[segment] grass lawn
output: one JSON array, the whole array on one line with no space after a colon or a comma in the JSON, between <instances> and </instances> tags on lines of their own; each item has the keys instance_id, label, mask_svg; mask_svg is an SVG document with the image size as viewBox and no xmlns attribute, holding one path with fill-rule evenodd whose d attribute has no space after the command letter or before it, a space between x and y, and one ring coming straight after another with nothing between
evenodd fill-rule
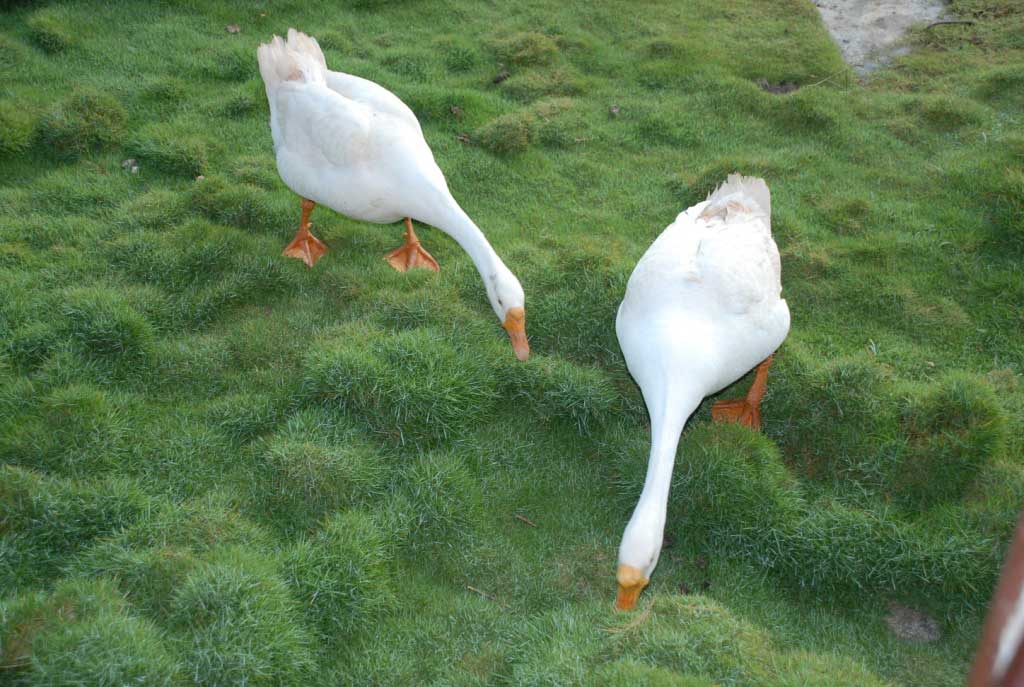
<instances>
[{"instance_id":1,"label":"grass lawn","mask_svg":"<svg viewBox=\"0 0 1024 687\"><path fill-rule=\"evenodd\" d=\"M844 65L810 1L426 2L96 2L4 2L0 34L0 685L961 685L1024 491L1024 273L1024 8L1013 0L953 0L951 11L976 23L912 32L913 52L862 85ZM646 411L616 346L613 318L634 262L669 222L735 170L768 179L793 328L771 371L762 435L711 424L706 401L685 430L670 503L669 545L636 614L614 613L616 547L642 484L649 442ZM388 86L415 111L454 194L525 286L533 357L516 362L467 254L438 230L418 231L443 271L397 274L381 257L401 242L402 227L357 223L320 208L313 225L332 250L313 270L278 256L299 223L299 201L277 177L255 46L292 25L319 38L330 66ZM938 620L943 638L930 644L897 640L884 622L892 602L922 610ZM802 85L786 95L766 91L758 81Z\"/></svg>"}]
</instances>

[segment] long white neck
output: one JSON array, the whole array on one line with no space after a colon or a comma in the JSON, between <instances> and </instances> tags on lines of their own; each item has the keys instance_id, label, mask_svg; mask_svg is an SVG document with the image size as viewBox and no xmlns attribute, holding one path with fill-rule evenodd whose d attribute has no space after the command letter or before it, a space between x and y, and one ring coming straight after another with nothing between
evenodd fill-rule
<instances>
[{"instance_id":1,"label":"long white neck","mask_svg":"<svg viewBox=\"0 0 1024 687\"><path fill-rule=\"evenodd\" d=\"M442 230L453 238L471 258L482 279L487 282L495 272L495 266L504 264L493 249L483 233L452 197L448 195L447 202L429 214L433 216L420 218Z\"/></svg>"},{"instance_id":2,"label":"long white neck","mask_svg":"<svg viewBox=\"0 0 1024 687\"><path fill-rule=\"evenodd\" d=\"M626 530L623 546L628 547L632 541L643 542L656 542L659 549L666 517L667 504L676 454L681 432L687 420L702 400L701 392L677 388L654 403L648 403L651 414L651 448L644 488Z\"/></svg>"}]
</instances>

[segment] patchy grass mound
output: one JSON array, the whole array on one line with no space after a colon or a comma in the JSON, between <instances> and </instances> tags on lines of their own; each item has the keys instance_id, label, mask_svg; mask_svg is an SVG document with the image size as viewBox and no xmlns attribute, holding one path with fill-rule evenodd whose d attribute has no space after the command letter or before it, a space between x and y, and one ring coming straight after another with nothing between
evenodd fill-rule
<instances>
[{"instance_id":1,"label":"patchy grass mound","mask_svg":"<svg viewBox=\"0 0 1024 687\"><path fill-rule=\"evenodd\" d=\"M44 116L40 124L41 139L60 155L73 158L90 151L109 147L120 141L123 136L127 114L121 104L112 95L84 89L74 92L59 105Z\"/></svg>"},{"instance_id":2,"label":"patchy grass mound","mask_svg":"<svg viewBox=\"0 0 1024 687\"><path fill-rule=\"evenodd\" d=\"M48 685L105 684L127 684L163 687L183 684L183 667L153 624L126 613L125 604L108 583L71 582L61 584L50 596L28 595L0 607L0 633L6 670L24 669L30 674L32 684Z\"/></svg>"},{"instance_id":3,"label":"patchy grass mound","mask_svg":"<svg viewBox=\"0 0 1024 687\"><path fill-rule=\"evenodd\" d=\"M285 584L276 573L272 564L258 556L236 549L226 549L215 557L213 561L190 574L175 594L170 623L182 631L186 640L182 647L188 671L199 684L221 685L242 683L256 685L301 684L311 680L315 664L310 636L301 623L298 607Z\"/></svg>"},{"instance_id":4,"label":"patchy grass mound","mask_svg":"<svg viewBox=\"0 0 1024 687\"><path fill-rule=\"evenodd\" d=\"M351 327L338 331L307 359L306 390L312 400L332 405L363 420L375 431L398 443L429 444L448 438L459 433L492 406L496 397L496 386L493 374L482 362L459 354L437 331L423 328L405 331L389 336L365 327Z\"/></svg>"},{"instance_id":5,"label":"patchy grass mound","mask_svg":"<svg viewBox=\"0 0 1024 687\"><path fill-rule=\"evenodd\" d=\"M285 556L285 576L304 608L312 626L316 628L325 643L333 644L358 635L363 625L394 604L389 565L390 553L385 534L367 514L353 511L329 519L313 539L298 542Z\"/></svg>"}]
</instances>

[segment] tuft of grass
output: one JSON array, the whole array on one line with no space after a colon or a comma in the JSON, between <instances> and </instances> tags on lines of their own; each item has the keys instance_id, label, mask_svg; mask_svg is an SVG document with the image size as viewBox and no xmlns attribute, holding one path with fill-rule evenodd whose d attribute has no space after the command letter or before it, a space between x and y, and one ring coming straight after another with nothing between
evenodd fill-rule
<instances>
[{"instance_id":1,"label":"tuft of grass","mask_svg":"<svg viewBox=\"0 0 1024 687\"><path fill-rule=\"evenodd\" d=\"M150 500L133 483L116 479L92 482L70 482L12 466L2 466L0 471L0 528L3 532L8 555L0 566L5 588L15 589L37 580L51 578L67 558L98 537L111 534L137 521L151 506Z\"/></svg>"},{"instance_id":2,"label":"tuft of grass","mask_svg":"<svg viewBox=\"0 0 1024 687\"><path fill-rule=\"evenodd\" d=\"M1024 107L1024 73L1019 66L1010 66L1001 65L991 67L982 74L975 92L977 97L996 105L1009 109L1014 108L1019 109Z\"/></svg>"},{"instance_id":3,"label":"tuft of grass","mask_svg":"<svg viewBox=\"0 0 1024 687\"><path fill-rule=\"evenodd\" d=\"M480 60L479 54L475 43L462 36L449 35L435 41L434 46L437 51L441 53L444 66L450 73L465 73L476 67Z\"/></svg>"},{"instance_id":4,"label":"tuft of grass","mask_svg":"<svg viewBox=\"0 0 1024 687\"><path fill-rule=\"evenodd\" d=\"M24 106L8 100L1 100L0 105L0 155L9 155L21 153L31 146L35 138L38 121L38 116Z\"/></svg>"},{"instance_id":5,"label":"tuft of grass","mask_svg":"<svg viewBox=\"0 0 1024 687\"><path fill-rule=\"evenodd\" d=\"M981 195L990 223L990 231L997 247L1004 247L1019 253L1024 252L1024 227L1018 220L1024 211L1024 168L1018 160L1024 158L1018 152L1016 165L1012 161L1002 167L997 162L977 171Z\"/></svg>"},{"instance_id":6,"label":"tuft of grass","mask_svg":"<svg viewBox=\"0 0 1024 687\"><path fill-rule=\"evenodd\" d=\"M76 89L59 104L44 115L39 123L39 130L42 141L53 149L58 155L69 158L75 158L91 151L108 148L120 142L124 134L128 114L121 103L111 94L81 87Z\"/></svg>"},{"instance_id":7,"label":"tuft of grass","mask_svg":"<svg viewBox=\"0 0 1024 687\"><path fill-rule=\"evenodd\" d=\"M536 32L520 32L495 42L492 47L498 60L511 65L522 66L551 65L559 55L558 44L549 36Z\"/></svg>"},{"instance_id":8,"label":"tuft of grass","mask_svg":"<svg viewBox=\"0 0 1024 687\"><path fill-rule=\"evenodd\" d=\"M767 662L771 644L763 631L737 618L714 600L700 596L661 595L651 602L649 619L635 628L617 634L613 643L613 655L627 657L674 670L681 673L705 675L720 683L753 684L760 667Z\"/></svg>"},{"instance_id":9,"label":"tuft of grass","mask_svg":"<svg viewBox=\"0 0 1024 687\"><path fill-rule=\"evenodd\" d=\"M780 418L780 426L769 431L780 441L780 445L802 473L814 479L855 480L869 488L878 489L885 485L885 477L898 452L899 437L895 422L897 407L893 394L894 381L890 370L864 354L836 360L823 365L806 356L798 346L787 346L774 360L772 397L765 405Z\"/></svg>"},{"instance_id":10,"label":"tuft of grass","mask_svg":"<svg viewBox=\"0 0 1024 687\"><path fill-rule=\"evenodd\" d=\"M410 544L414 550L441 545L450 540L467 540L479 531L484 520L483 499L479 486L469 473L462 459L456 454L440 454L434 453L420 458L407 472L403 480L403 498L393 502L392 518L398 518L398 531L407 531Z\"/></svg>"},{"instance_id":11,"label":"tuft of grass","mask_svg":"<svg viewBox=\"0 0 1024 687\"><path fill-rule=\"evenodd\" d=\"M126 458L131 428L125 408L114 402L101 390L82 384L55 389L41 401L40 424L31 428L46 438L24 452L38 454L39 466L60 474L82 476L101 474L117 467Z\"/></svg>"},{"instance_id":12,"label":"tuft of grass","mask_svg":"<svg viewBox=\"0 0 1024 687\"><path fill-rule=\"evenodd\" d=\"M820 203L820 207L825 214L828 225L840 234L849 235L861 235L873 224L871 214L872 205L867 199L836 196L829 196Z\"/></svg>"},{"instance_id":13,"label":"tuft of grass","mask_svg":"<svg viewBox=\"0 0 1024 687\"><path fill-rule=\"evenodd\" d=\"M774 667L772 679L764 684L774 687L885 687L890 684L870 671L858 661L832 655L814 653L807 651L796 651L784 654Z\"/></svg>"},{"instance_id":14,"label":"tuft of grass","mask_svg":"<svg viewBox=\"0 0 1024 687\"><path fill-rule=\"evenodd\" d=\"M106 360L116 360L135 365L145 362L153 356L155 333L152 325L130 305L122 294L112 289L99 287L81 287L65 291L60 308L60 313L64 321L62 333L89 355Z\"/></svg>"},{"instance_id":15,"label":"tuft of grass","mask_svg":"<svg viewBox=\"0 0 1024 687\"><path fill-rule=\"evenodd\" d=\"M237 180L245 184L265 190L272 190L281 186L281 182L277 172L274 160L265 156L252 155L236 157L232 171L232 176Z\"/></svg>"},{"instance_id":16,"label":"tuft of grass","mask_svg":"<svg viewBox=\"0 0 1024 687\"><path fill-rule=\"evenodd\" d=\"M128 152L140 160L143 171L151 168L169 175L193 177L204 174L207 169L210 155L210 147L205 138L176 128L163 123L156 123L143 127L127 145Z\"/></svg>"},{"instance_id":17,"label":"tuft of grass","mask_svg":"<svg viewBox=\"0 0 1024 687\"><path fill-rule=\"evenodd\" d=\"M900 420L908 440L906 451L890 480L899 496L919 508L961 498L986 466L990 465L1001 456L1005 443L1005 418L996 395L989 386L964 373L950 373L931 385L922 394L908 398L901 409Z\"/></svg>"},{"instance_id":18,"label":"tuft of grass","mask_svg":"<svg viewBox=\"0 0 1024 687\"><path fill-rule=\"evenodd\" d=\"M103 578L115 580L118 588L128 603L153 621L163 623L172 612L175 591L181 586L191 572L200 565L201 559L195 552L185 547L172 545L148 547L136 547L126 542L122 536L105 541L101 541L85 550L75 558L65 569L72 577L87 579Z\"/></svg>"},{"instance_id":19,"label":"tuft of grass","mask_svg":"<svg viewBox=\"0 0 1024 687\"><path fill-rule=\"evenodd\" d=\"M193 185L190 193L191 205L211 221L250 230L257 229L267 231L274 231L289 226L297 221L294 207L290 213L279 204L273 205L269 200L265 191L247 183L233 183L217 175L211 175Z\"/></svg>"},{"instance_id":20,"label":"tuft of grass","mask_svg":"<svg viewBox=\"0 0 1024 687\"><path fill-rule=\"evenodd\" d=\"M229 118L241 119L259 114L269 113L266 97L262 81L250 81L232 89L227 92L219 107L219 111Z\"/></svg>"},{"instance_id":21,"label":"tuft of grass","mask_svg":"<svg viewBox=\"0 0 1024 687\"><path fill-rule=\"evenodd\" d=\"M914 100L908 101L907 106L910 111L916 114L925 125L941 132L952 132L968 126L980 126L985 119L985 109L966 99L956 100L940 96L920 96Z\"/></svg>"},{"instance_id":22,"label":"tuft of grass","mask_svg":"<svg viewBox=\"0 0 1024 687\"><path fill-rule=\"evenodd\" d=\"M40 365L60 346L61 338L57 330L52 324L43 322L34 322L25 325L14 331L7 342L6 351L13 363L25 369L33 369Z\"/></svg>"},{"instance_id":23,"label":"tuft of grass","mask_svg":"<svg viewBox=\"0 0 1024 687\"><path fill-rule=\"evenodd\" d=\"M353 441L341 445L315 444L302 436L285 436L267 441L262 448L260 461L255 467L259 476L254 483L254 509L260 513L273 514L273 519L287 533L311 530L323 516L361 503L366 503L383 494L387 470L378 452L364 443Z\"/></svg>"},{"instance_id":24,"label":"tuft of grass","mask_svg":"<svg viewBox=\"0 0 1024 687\"><path fill-rule=\"evenodd\" d=\"M821 135L826 134L840 126L841 106L837 98L822 97L810 90L801 89L789 94L777 97L772 100L772 121L783 134L792 136Z\"/></svg>"},{"instance_id":25,"label":"tuft of grass","mask_svg":"<svg viewBox=\"0 0 1024 687\"><path fill-rule=\"evenodd\" d=\"M515 154L524 151L531 143L535 134L535 118L532 112L522 111L500 115L474 132L472 139L488 151L501 155Z\"/></svg>"},{"instance_id":26,"label":"tuft of grass","mask_svg":"<svg viewBox=\"0 0 1024 687\"><path fill-rule=\"evenodd\" d=\"M365 624L373 622L375 617L393 606L394 598L390 567L390 549L386 535L368 514L357 511L349 511L328 518L313 538L300 541L284 554L283 574L305 611L310 624L329 647L360 634Z\"/></svg>"},{"instance_id":27,"label":"tuft of grass","mask_svg":"<svg viewBox=\"0 0 1024 687\"><path fill-rule=\"evenodd\" d=\"M249 46L237 41L221 41L211 46L211 48L196 56L196 62L194 66L194 73L198 76L221 81L242 81L250 78L257 71L253 58L253 49Z\"/></svg>"},{"instance_id":28,"label":"tuft of grass","mask_svg":"<svg viewBox=\"0 0 1024 687\"><path fill-rule=\"evenodd\" d=\"M121 225L128 228L170 229L180 224L189 211L188 195L167 189L154 189L143 193L130 196L119 206L116 216Z\"/></svg>"},{"instance_id":29,"label":"tuft of grass","mask_svg":"<svg viewBox=\"0 0 1024 687\"><path fill-rule=\"evenodd\" d=\"M10 36L10 35L0 35L0 72L7 72L19 66L25 67L30 60L28 53L30 50L26 45Z\"/></svg>"},{"instance_id":30,"label":"tuft of grass","mask_svg":"<svg viewBox=\"0 0 1024 687\"><path fill-rule=\"evenodd\" d=\"M155 626L125 613L125 603L108 582L101 579L63 582L49 595L26 595L0 605L0 655L7 670L21 666L21 674L33 684L51 687L91 684L127 684L163 687L183 684L182 666Z\"/></svg>"},{"instance_id":31,"label":"tuft of grass","mask_svg":"<svg viewBox=\"0 0 1024 687\"><path fill-rule=\"evenodd\" d=\"M245 394L231 394L216 400L208 408L208 413L218 428L236 442L247 442L271 431L282 418L284 411L282 400L265 394L247 393Z\"/></svg>"},{"instance_id":32,"label":"tuft of grass","mask_svg":"<svg viewBox=\"0 0 1024 687\"><path fill-rule=\"evenodd\" d=\"M586 81L572 68L556 68L540 70L533 70L515 75L503 82L500 87L502 91L514 100L526 103L545 97L560 96L575 96L585 93L587 89Z\"/></svg>"},{"instance_id":33,"label":"tuft of grass","mask_svg":"<svg viewBox=\"0 0 1024 687\"><path fill-rule=\"evenodd\" d=\"M556 358L534 355L525 363L507 371L509 387L508 397L518 404L522 403L544 423L566 421L582 434L587 436L595 428L607 422L620 408L618 391L603 372L595 368L584 367Z\"/></svg>"},{"instance_id":34,"label":"tuft of grass","mask_svg":"<svg viewBox=\"0 0 1024 687\"><path fill-rule=\"evenodd\" d=\"M575 101L569 98L553 98L535 103L533 110L537 118L536 140L543 145L552 148L568 148L581 143L589 143L593 141L592 129L586 115L578 110Z\"/></svg>"},{"instance_id":35,"label":"tuft of grass","mask_svg":"<svg viewBox=\"0 0 1024 687\"><path fill-rule=\"evenodd\" d=\"M211 561L192 572L175 592L170 623L184 634L180 647L189 673L196 684L213 686L246 684L256 686L268 686L284 684L306 684L312 679L316 663L311 649L312 639L301 623L301 611L289 595L289 589L277 574L272 563L257 555L238 549L222 549Z\"/></svg>"},{"instance_id":36,"label":"tuft of grass","mask_svg":"<svg viewBox=\"0 0 1024 687\"><path fill-rule=\"evenodd\" d=\"M496 399L496 379L486 362L468 351L457 351L438 331L426 328L410 329L388 336L368 326L340 328L306 357L305 390L309 399L331 405L362 419L376 432L399 444L429 445L458 434L489 409Z\"/></svg>"},{"instance_id":37,"label":"tuft of grass","mask_svg":"<svg viewBox=\"0 0 1024 687\"><path fill-rule=\"evenodd\" d=\"M669 669L634 660L624 659L602 665L591 677L596 687L629 687L640 685L647 687L714 687L717 683L709 678L691 675L682 675Z\"/></svg>"},{"instance_id":38,"label":"tuft of grass","mask_svg":"<svg viewBox=\"0 0 1024 687\"><path fill-rule=\"evenodd\" d=\"M55 54L63 52L74 45L76 41L72 18L64 8L59 7L46 7L38 10L29 15L25 22L32 42L47 53Z\"/></svg>"},{"instance_id":39,"label":"tuft of grass","mask_svg":"<svg viewBox=\"0 0 1024 687\"><path fill-rule=\"evenodd\" d=\"M151 107L167 113L177 111L183 103L187 101L189 94L188 82L178 77L170 76L163 76L149 81L139 89L138 96L141 105Z\"/></svg>"}]
</instances>

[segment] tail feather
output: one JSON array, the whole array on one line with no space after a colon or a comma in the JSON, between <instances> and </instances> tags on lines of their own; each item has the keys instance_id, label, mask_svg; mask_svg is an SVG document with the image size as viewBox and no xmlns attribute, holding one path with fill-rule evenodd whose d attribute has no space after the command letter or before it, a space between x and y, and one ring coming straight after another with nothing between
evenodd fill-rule
<instances>
[{"instance_id":1,"label":"tail feather","mask_svg":"<svg viewBox=\"0 0 1024 687\"><path fill-rule=\"evenodd\" d=\"M701 216L711 216L720 214L725 211L731 202L736 202L754 212L759 211L769 218L771 214L771 207L770 192L766 183L762 178L754 177L747 177L735 173L729 175L726 181L709 195L707 204ZM751 203L758 207L748 207Z\"/></svg>"},{"instance_id":2,"label":"tail feather","mask_svg":"<svg viewBox=\"0 0 1024 687\"><path fill-rule=\"evenodd\" d=\"M287 35L287 43L288 47L296 52L306 55L316 60L325 71L327 67L324 55L316 39L293 28L289 28Z\"/></svg>"},{"instance_id":3,"label":"tail feather","mask_svg":"<svg viewBox=\"0 0 1024 687\"><path fill-rule=\"evenodd\" d=\"M326 64L324 56L315 39L293 29L289 29L287 42L275 35L269 43L261 44L256 52L261 73L269 98L282 81L299 81L307 83L325 82L326 76Z\"/></svg>"}]
</instances>

